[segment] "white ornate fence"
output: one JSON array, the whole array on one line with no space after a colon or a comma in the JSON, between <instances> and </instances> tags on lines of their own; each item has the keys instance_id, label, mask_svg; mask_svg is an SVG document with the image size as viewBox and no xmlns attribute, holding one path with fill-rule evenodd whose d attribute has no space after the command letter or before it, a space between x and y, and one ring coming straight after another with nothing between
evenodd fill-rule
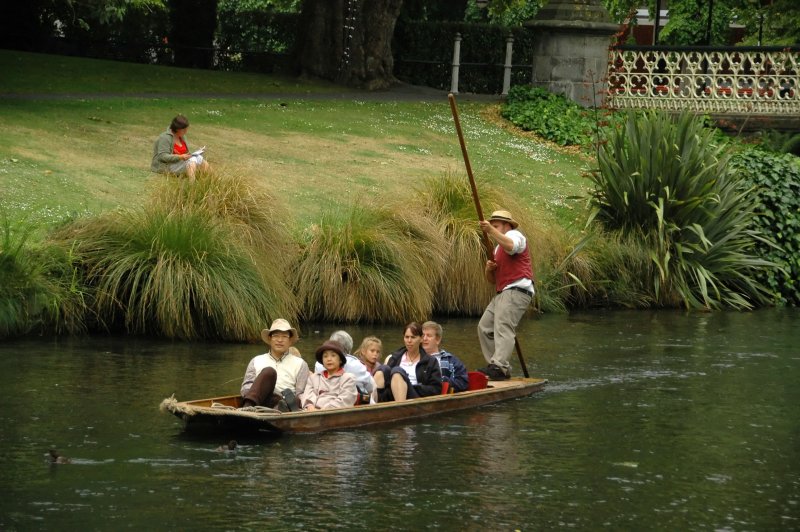
<instances>
[{"instance_id":1,"label":"white ornate fence","mask_svg":"<svg viewBox=\"0 0 800 532\"><path fill-rule=\"evenodd\" d=\"M800 117L800 48L756 47L699 48L655 46L651 47L623 46L610 49L608 69L608 105L613 108L654 108L672 110L687 110L724 114L782 115L792 114Z\"/></svg>"}]
</instances>

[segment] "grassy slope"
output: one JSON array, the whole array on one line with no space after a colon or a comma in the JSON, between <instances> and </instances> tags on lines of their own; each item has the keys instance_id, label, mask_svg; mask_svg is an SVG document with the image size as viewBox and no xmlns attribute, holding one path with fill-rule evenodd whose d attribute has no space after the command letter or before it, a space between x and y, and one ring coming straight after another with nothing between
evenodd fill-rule
<instances>
[{"instance_id":1,"label":"grassy slope","mask_svg":"<svg viewBox=\"0 0 800 532\"><path fill-rule=\"evenodd\" d=\"M153 141L176 113L186 114L192 123L188 138L192 146L207 145L210 162L219 168L254 175L294 209L301 227L314 220L325 206L361 199L380 202L403 199L418 180L448 172L465 172L446 97L439 103L377 102L330 98L331 85L303 85L296 81L262 75L198 71L0 51L0 69L8 74L0 77L0 203L15 216L28 214L45 222L55 222L71 212L97 212L136 201L146 190L148 181L162 178L148 172ZM545 224L567 225L576 220L583 203L568 202L567 196L579 194L587 184L580 175L586 164L576 157L560 154L532 139L517 136L481 118L488 104L461 104L460 111L474 173L520 195ZM211 92L226 95L275 91L290 93L278 98L203 97ZM61 93L106 93L102 96L61 97ZM3 93L29 94L34 97L2 97ZM175 92L175 97L149 96L145 94ZM54 76L54 65L63 65L61 74Z\"/></svg>"}]
</instances>

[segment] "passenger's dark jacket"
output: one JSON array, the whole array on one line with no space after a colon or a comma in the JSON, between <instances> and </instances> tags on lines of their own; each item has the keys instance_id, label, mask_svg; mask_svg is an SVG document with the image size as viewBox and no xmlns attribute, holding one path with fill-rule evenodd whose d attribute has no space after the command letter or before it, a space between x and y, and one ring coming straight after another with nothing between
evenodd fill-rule
<instances>
[{"instance_id":1,"label":"passenger's dark jacket","mask_svg":"<svg viewBox=\"0 0 800 532\"><path fill-rule=\"evenodd\" d=\"M420 346L420 359L416 366L416 377L418 384L413 386L416 392L422 397L441 394L442 378L440 367L436 358L427 354ZM387 364L391 369L399 366L402 357L408 350L404 347L392 353L390 358Z\"/></svg>"}]
</instances>

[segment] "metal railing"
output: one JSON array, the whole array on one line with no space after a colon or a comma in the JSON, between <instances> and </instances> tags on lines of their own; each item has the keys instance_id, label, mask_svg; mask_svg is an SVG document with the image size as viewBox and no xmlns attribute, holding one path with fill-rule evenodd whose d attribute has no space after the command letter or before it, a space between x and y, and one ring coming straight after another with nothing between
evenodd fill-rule
<instances>
[{"instance_id":1,"label":"metal railing","mask_svg":"<svg viewBox=\"0 0 800 532\"><path fill-rule=\"evenodd\" d=\"M800 47L718 47L620 46L609 50L607 105L613 108L649 108L727 114L783 115L789 114L800 115Z\"/></svg>"}]
</instances>

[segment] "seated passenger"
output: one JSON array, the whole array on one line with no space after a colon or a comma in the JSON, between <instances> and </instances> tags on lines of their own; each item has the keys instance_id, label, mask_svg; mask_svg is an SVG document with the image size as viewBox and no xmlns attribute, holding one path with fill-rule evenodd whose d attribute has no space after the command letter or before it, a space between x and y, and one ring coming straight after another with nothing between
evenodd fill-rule
<instances>
[{"instance_id":1,"label":"seated passenger","mask_svg":"<svg viewBox=\"0 0 800 532\"><path fill-rule=\"evenodd\" d=\"M362 396L362 402L368 402L368 397L372 394L375 387L375 382L365 366L357 357L351 354L353 346L353 340L350 334L343 330L338 330L331 334L329 340L338 343L343 351L346 359L344 366L344 371L353 375L359 392ZM315 373L320 374L324 369L323 365L318 362L315 365Z\"/></svg>"},{"instance_id":2,"label":"seated passenger","mask_svg":"<svg viewBox=\"0 0 800 532\"><path fill-rule=\"evenodd\" d=\"M438 361L433 357L429 355L420 347L422 339L422 329L418 323L414 322L408 324L404 330L404 347L392 353L384 370L376 373L375 378L376 384L379 390L379 398L380 402L391 401L398 401L441 394L442 379Z\"/></svg>"},{"instance_id":3,"label":"seated passenger","mask_svg":"<svg viewBox=\"0 0 800 532\"><path fill-rule=\"evenodd\" d=\"M379 361L382 349L382 343L380 339L374 336L368 336L363 339L361 345L358 350L354 353L364 365L372 377L386 365L380 362Z\"/></svg>"},{"instance_id":4,"label":"seated passenger","mask_svg":"<svg viewBox=\"0 0 800 532\"><path fill-rule=\"evenodd\" d=\"M303 410L310 411L333 408L351 407L355 404L357 396L356 382L354 376L344 370L346 359L344 352L338 343L331 341L326 341L316 351L316 359L324 368L321 374L315 373L309 377L301 401Z\"/></svg>"},{"instance_id":5,"label":"seated passenger","mask_svg":"<svg viewBox=\"0 0 800 532\"><path fill-rule=\"evenodd\" d=\"M267 353L256 356L248 363L241 388L241 394L243 398L243 407L264 406L284 411L294 408L299 408L295 398L304 391L309 374L309 367L303 359L289 352L290 348L299 338L296 330L284 319L275 319L269 329L262 330L261 335L264 342L271 347ZM283 397L289 397L288 403Z\"/></svg>"},{"instance_id":6,"label":"seated passenger","mask_svg":"<svg viewBox=\"0 0 800 532\"><path fill-rule=\"evenodd\" d=\"M440 324L432 321L428 321L422 324L423 333L422 338L422 345L425 351L435 357L439 363L443 382L449 383L449 393L466 391L469 385L468 374L466 367L459 358L440 347L442 336L442 328Z\"/></svg>"}]
</instances>

